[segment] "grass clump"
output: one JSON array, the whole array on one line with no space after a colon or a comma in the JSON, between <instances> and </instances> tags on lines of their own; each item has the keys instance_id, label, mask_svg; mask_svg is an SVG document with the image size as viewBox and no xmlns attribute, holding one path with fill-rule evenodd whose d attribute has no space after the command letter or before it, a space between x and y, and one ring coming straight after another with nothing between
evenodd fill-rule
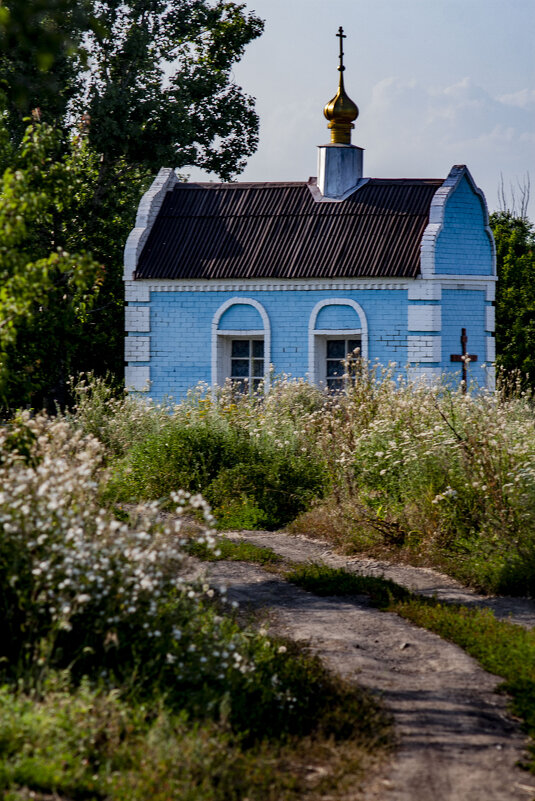
<instances>
[{"instance_id":1,"label":"grass clump","mask_svg":"<svg viewBox=\"0 0 535 801\"><path fill-rule=\"evenodd\" d=\"M60 673L49 676L45 694L30 695L6 688L0 689L0 792L6 801L51 798L104 798L110 801L145 801L149 798L159 801L238 801L246 797L254 801L292 801L303 796L302 766L314 761L326 764L334 747L312 738L278 745L259 743L249 749L244 749L235 734L221 723L207 721L194 723L185 713L172 714L163 706L151 708L127 704L114 692L94 689L86 681L73 691ZM330 776L305 785L316 798L333 789ZM355 745L352 752L353 760L359 760L360 773L369 760L364 751ZM287 768L293 763L299 768L293 772Z\"/></svg>"},{"instance_id":2,"label":"grass clump","mask_svg":"<svg viewBox=\"0 0 535 801\"><path fill-rule=\"evenodd\" d=\"M377 577L361 575L319 564L307 564L295 565L289 570L284 573L285 579L308 591L321 596L345 596L368 595L376 607L387 608L395 601L410 597L410 592L391 580Z\"/></svg>"},{"instance_id":3,"label":"grass clump","mask_svg":"<svg viewBox=\"0 0 535 801\"><path fill-rule=\"evenodd\" d=\"M222 560L252 562L262 565L278 565L283 561L281 556L270 548L258 546L243 540L236 541L228 539L224 537L218 537L216 548L209 547L205 544L200 544L194 540L186 546L188 553L205 561L217 561Z\"/></svg>"}]
</instances>

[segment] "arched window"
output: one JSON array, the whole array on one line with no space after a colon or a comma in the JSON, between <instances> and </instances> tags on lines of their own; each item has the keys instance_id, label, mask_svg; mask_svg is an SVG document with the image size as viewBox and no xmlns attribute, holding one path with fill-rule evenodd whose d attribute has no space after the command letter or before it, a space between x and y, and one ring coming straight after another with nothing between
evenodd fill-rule
<instances>
[{"instance_id":1,"label":"arched window","mask_svg":"<svg viewBox=\"0 0 535 801\"><path fill-rule=\"evenodd\" d=\"M249 388L255 391L263 381L264 387L268 387L270 371L271 333L269 318L265 309L258 301L250 298L234 297L224 302L215 313L212 323L212 385L223 385L228 378L241 389Z\"/></svg>"},{"instance_id":2,"label":"arched window","mask_svg":"<svg viewBox=\"0 0 535 801\"><path fill-rule=\"evenodd\" d=\"M363 359L368 359L368 329L366 317L362 308L355 300L344 298L328 298L317 303L312 311L309 322L309 379L311 383L322 384L333 390L340 389L343 385L344 368L342 363L348 355L358 348Z\"/></svg>"}]
</instances>

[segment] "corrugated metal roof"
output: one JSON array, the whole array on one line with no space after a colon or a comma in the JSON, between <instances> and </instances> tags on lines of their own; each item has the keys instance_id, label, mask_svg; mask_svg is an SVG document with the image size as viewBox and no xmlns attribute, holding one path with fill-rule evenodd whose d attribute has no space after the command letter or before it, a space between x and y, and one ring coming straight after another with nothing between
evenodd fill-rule
<instances>
[{"instance_id":1,"label":"corrugated metal roof","mask_svg":"<svg viewBox=\"0 0 535 801\"><path fill-rule=\"evenodd\" d=\"M307 183L287 183L177 184L167 194L141 254L135 277L146 279L241 279L254 278L279 279L378 277L414 277L419 273L421 238L428 222L430 205L434 194L443 181L439 179L372 179L342 202L316 202Z\"/></svg>"}]
</instances>

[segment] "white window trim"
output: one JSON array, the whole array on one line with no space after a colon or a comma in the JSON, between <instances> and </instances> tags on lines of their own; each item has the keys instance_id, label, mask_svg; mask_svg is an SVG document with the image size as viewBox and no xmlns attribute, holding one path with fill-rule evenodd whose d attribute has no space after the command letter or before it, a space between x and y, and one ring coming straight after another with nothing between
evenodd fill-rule
<instances>
[{"instance_id":1,"label":"white window trim","mask_svg":"<svg viewBox=\"0 0 535 801\"><path fill-rule=\"evenodd\" d=\"M264 386L266 390L269 388L271 355L271 328L268 315L264 307L255 299L237 296L229 299L220 306L214 315L212 322L211 349L211 370L212 386L219 386L223 384L227 376L223 376L224 368L227 358L230 365L230 338L257 338L262 337L264 341ZM254 307L260 314L263 324L263 329L220 330L218 325L224 313L234 305L249 305Z\"/></svg>"},{"instance_id":2,"label":"white window trim","mask_svg":"<svg viewBox=\"0 0 535 801\"><path fill-rule=\"evenodd\" d=\"M322 349L327 338L351 338L361 336L361 355L364 360L368 360L368 326L366 316L360 304L350 298L325 298L315 304L309 319L308 338L309 364L308 375L310 383L315 384L321 382L322 370L320 362ZM350 306L355 311L360 321L361 327L348 329L317 329L316 324L319 313L324 307L329 305Z\"/></svg>"}]
</instances>

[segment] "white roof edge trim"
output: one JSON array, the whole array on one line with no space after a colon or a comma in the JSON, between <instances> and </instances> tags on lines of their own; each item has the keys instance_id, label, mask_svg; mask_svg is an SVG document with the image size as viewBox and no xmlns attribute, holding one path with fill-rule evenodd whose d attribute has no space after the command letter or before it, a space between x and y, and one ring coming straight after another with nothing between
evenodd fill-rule
<instances>
[{"instance_id":1,"label":"white roof edge trim","mask_svg":"<svg viewBox=\"0 0 535 801\"><path fill-rule=\"evenodd\" d=\"M171 190L178 181L174 168L161 168L152 184L142 197L138 207L135 224L128 237L124 251L124 267L123 280L133 280L139 257L146 240L155 221L167 192Z\"/></svg>"}]
</instances>

